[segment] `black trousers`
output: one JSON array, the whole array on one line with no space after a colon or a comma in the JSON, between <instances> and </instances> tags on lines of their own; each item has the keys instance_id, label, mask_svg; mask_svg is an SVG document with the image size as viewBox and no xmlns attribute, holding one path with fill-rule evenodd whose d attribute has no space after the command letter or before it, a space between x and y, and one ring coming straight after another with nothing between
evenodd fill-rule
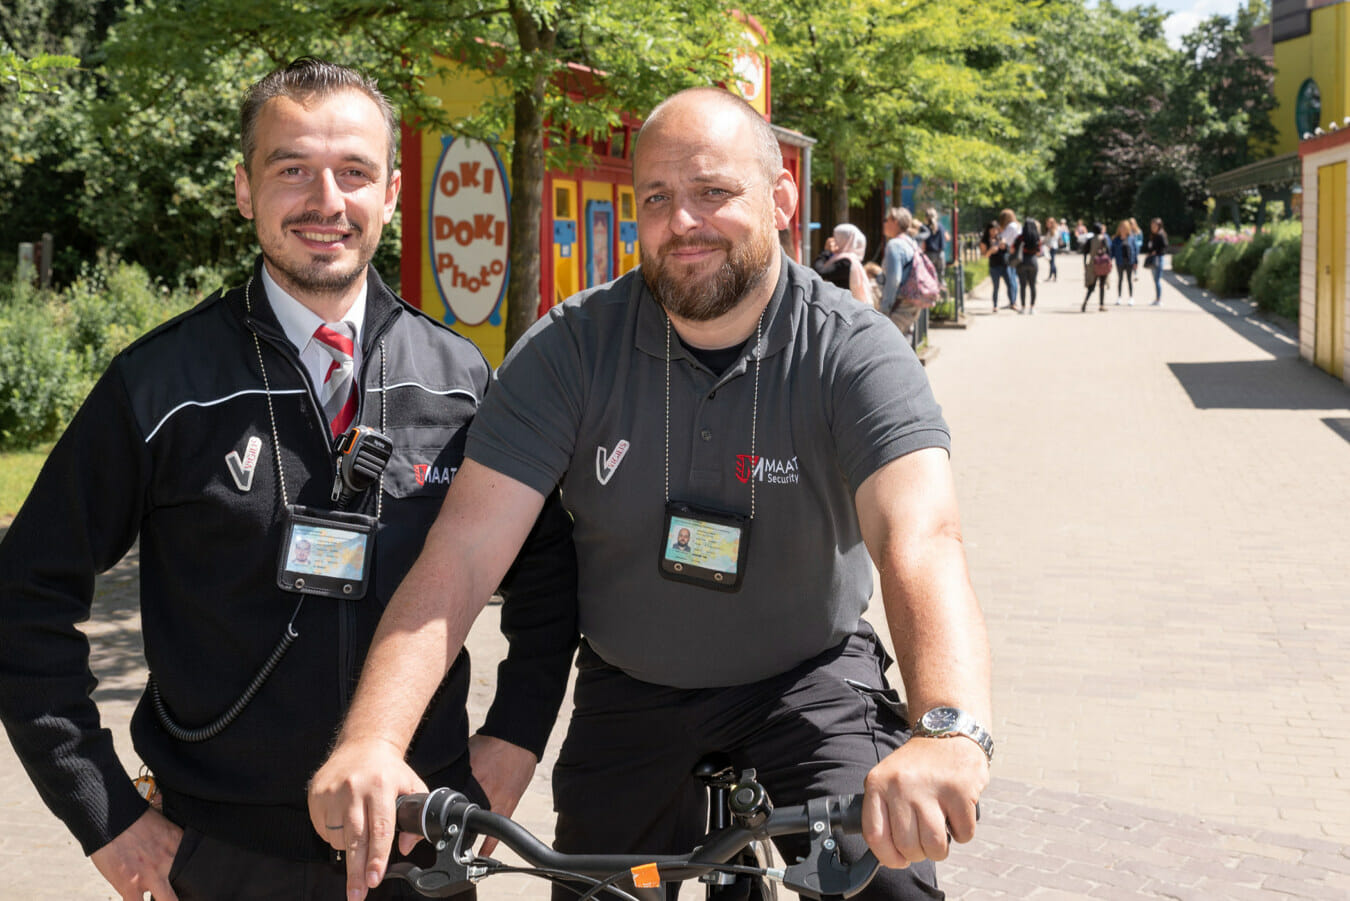
<instances>
[{"instance_id":1,"label":"black trousers","mask_svg":"<svg viewBox=\"0 0 1350 901\"><path fill-rule=\"evenodd\" d=\"M575 710L554 775L557 850L570 853L688 853L707 829L706 790L690 773L698 759L711 752L727 752L737 770L753 768L776 806L798 804L816 796L862 792L865 773L909 737L908 727L882 674L890 662L872 630L863 623L865 631L786 673L754 684L710 689L678 689L641 682L606 664L583 642L574 697ZM903 870L882 870L858 899L941 899L933 863L926 861ZM789 862L806 853L806 839L779 842L780 855ZM855 859L867 850L860 836L847 836L840 843L846 859ZM554 901L576 896L565 889L554 889ZM675 898L680 889L669 885L665 897ZM857 689L844 680L872 687L871 692Z\"/></svg>"},{"instance_id":2,"label":"black trousers","mask_svg":"<svg viewBox=\"0 0 1350 901\"><path fill-rule=\"evenodd\" d=\"M1128 282L1129 297L1133 297L1133 269L1128 266L1117 266L1117 297L1119 298L1121 294L1122 282Z\"/></svg>"},{"instance_id":3,"label":"black trousers","mask_svg":"<svg viewBox=\"0 0 1350 901\"><path fill-rule=\"evenodd\" d=\"M1039 276L1039 270L1038 263L1034 260L1029 263L1018 264L1017 270L1020 302L1023 307L1035 307L1037 295L1037 280ZM1028 291L1030 295L1030 300L1028 305Z\"/></svg>"},{"instance_id":4,"label":"black trousers","mask_svg":"<svg viewBox=\"0 0 1350 901\"><path fill-rule=\"evenodd\" d=\"M225 901L235 899L254 901L332 901L346 897L346 872L343 862L296 861L279 858L231 845L190 828L186 830L170 874L170 882L180 901ZM387 879L367 895L369 901L420 901L424 898L403 880ZM413 858L425 866L435 858L425 841L414 851ZM476 896L473 888L455 898L472 901Z\"/></svg>"},{"instance_id":5,"label":"black trousers","mask_svg":"<svg viewBox=\"0 0 1350 901\"><path fill-rule=\"evenodd\" d=\"M1104 300L1108 276L1094 276L1094 281L1088 284L1085 298L1083 303L1084 309L1092 295L1094 288L1098 291L1099 301L1099 305L1104 305Z\"/></svg>"}]
</instances>

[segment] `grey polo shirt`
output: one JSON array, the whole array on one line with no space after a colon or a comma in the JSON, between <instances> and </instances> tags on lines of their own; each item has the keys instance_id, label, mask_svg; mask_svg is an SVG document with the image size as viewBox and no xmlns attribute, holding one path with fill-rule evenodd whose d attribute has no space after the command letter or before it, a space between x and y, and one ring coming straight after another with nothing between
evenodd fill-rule
<instances>
[{"instance_id":1,"label":"grey polo shirt","mask_svg":"<svg viewBox=\"0 0 1350 901\"><path fill-rule=\"evenodd\" d=\"M873 588L870 561L860 535L853 493L869 475L896 458L924 447L950 448L949 434L920 363L897 329L884 317L785 257L779 282L762 320L763 350L755 399L756 342L752 337L740 359L718 378L687 353L672 330L667 364L667 319L636 270L611 283L572 297L534 325L509 353L469 432L466 456L546 494L561 482L564 503L575 519L581 630L599 656L639 680L686 689L739 684L774 676L838 644L856 630ZM733 594L667 579L660 572L666 498L748 515L753 504L754 508L742 588Z\"/></svg>"}]
</instances>

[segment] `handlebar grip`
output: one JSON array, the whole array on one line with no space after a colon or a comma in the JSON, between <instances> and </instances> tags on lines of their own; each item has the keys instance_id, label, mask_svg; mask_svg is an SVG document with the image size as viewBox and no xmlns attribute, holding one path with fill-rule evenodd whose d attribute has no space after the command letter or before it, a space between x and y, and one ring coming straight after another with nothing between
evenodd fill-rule
<instances>
[{"instance_id":1,"label":"handlebar grip","mask_svg":"<svg viewBox=\"0 0 1350 901\"><path fill-rule=\"evenodd\" d=\"M426 802L429 797L429 793L416 793L398 797L396 804L396 829L401 832L418 834L425 838L423 819Z\"/></svg>"},{"instance_id":2,"label":"handlebar grip","mask_svg":"<svg viewBox=\"0 0 1350 901\"><path fill-rule=\"evenodd\" d=\"M864 795L860 794L837 796L840 809L840 829L844 832L850 834L859 834L862 830L862 815Z\"/></svg>"},{"instance_id":3,"label":"handlebar grip","mask_svg":"<svg viewBox=\"0 0 1350 901\"><path fill-rule=\"evenodd\" d=\"M454 832L446 830L453 824L457 829L467 812L478 807L464 795L451 789L443 787L428 793L417 793L401 796L397 799L395 821L398 830L419 835L434 844L438 843Z\"/></svg>"}]
</instances>

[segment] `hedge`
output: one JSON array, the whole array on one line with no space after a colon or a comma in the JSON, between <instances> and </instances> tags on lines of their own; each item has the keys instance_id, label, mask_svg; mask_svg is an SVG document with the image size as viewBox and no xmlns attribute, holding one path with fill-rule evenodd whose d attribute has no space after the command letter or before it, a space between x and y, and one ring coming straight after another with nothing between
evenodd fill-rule
<instances>
[{"instance_id":1,"label":"hedge","mask_svg":"<svg viewBox=\"0 0 1350 901\"><path fill-rule=\"evenodd\" d=\"M170 290L152 280L143 268L108 257L102 257L62 292L40 291L21 283L0 284L0 448L19 450L57 437L116 353L143 333L197 302L197 293L184 289Z\"/></svg>"}]
</instances>

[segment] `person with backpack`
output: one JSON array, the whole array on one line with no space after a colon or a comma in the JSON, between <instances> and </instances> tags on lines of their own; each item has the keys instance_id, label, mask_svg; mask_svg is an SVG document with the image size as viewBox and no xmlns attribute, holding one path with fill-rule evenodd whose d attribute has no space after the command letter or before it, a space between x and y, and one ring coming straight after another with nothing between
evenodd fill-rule
<instances>
[{"instance_id":1,"label":"person with backpack","mask_svg":"<svg viewBox=\"0 0 1350 901\"><path fill-rule=\"evenodd\" d=\"M895 207L890 209L883 223L883 233L888 239L885 249L883 273L883 295L880 308L905 335L910 335L922 309L933 305L937 298L938 291L935 273L931 264L920 252L919 247L910 233L913 225L912 213L903 207Z\"/></svg>"},{"instance_id":2,"label":"person with backpack","mask_svg":"<svg viewBox=\"0 0 1350 901\"><path fill-rule=\"evenodd\" d=\"M1081 243L1084 258L1086 293L1080 312L1085 312L1094 289L1098 291L1100 312L1106 312L1104 300L1107 279L1110 273L1112 264L1111 245L1105 234L1105 226L1098 222L1093 224L1091 237Z\"/></svg>"},{"instance_id":3,"label":"person with backpack","mask_svg":"<svg viewBox=\"0 0 1350 901\"><path fill-rule=\"evenodd\" d=\"M1122 283L1128 283L1129 305L1133 305L1133 275L1138 262L1137 250L1129 220L1123 220L1119 223L1117 231L1111 242L1111 255L1117 270L1117 297L1114 305L1120 305L1122 297L1121 292Z\"/></svg>"},{"instance_id":4,"label":"person with backpack","mask_svg":"<svg viewBox=\"0 0 1350 901\"><path fill-rule=\"evenodd\" d=\"M1019 288L1019 312L1034 313L1039 272L1037 257L1042 253L1042 243L1039 226L1034 218L1028 217L1023 223L1021 231L1013 241L1013 258L1017 261L1016 265ZM1031 297L1028 304L1028 292Z\"/></svg>"}]
</instances>

